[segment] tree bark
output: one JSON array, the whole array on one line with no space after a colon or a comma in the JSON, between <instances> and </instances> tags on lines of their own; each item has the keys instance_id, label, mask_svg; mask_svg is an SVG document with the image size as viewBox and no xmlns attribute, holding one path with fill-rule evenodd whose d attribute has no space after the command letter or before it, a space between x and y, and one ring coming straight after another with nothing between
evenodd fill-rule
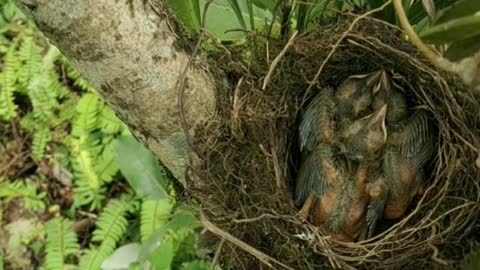
<instances>
[{"instance_id":1,"label":"tree bark","mask_svg":"<svg viewBox=\"0 0 480 270\"><path fill-rule=\"evenodd\" d=\"M37 26L49 39L51 43L58 47L90 84L98 91L117 114L130 128L135 136L146 144L172 173L183 183L187 156L187 148L186 137L182 127L179 107L177 103L178 87L177 82L189 59L188 53L179 46L179 38L169 23L169 13L162 0L15 0L17 5L35 22ZM189 128L209 117L213 111L215 102L214 95L215 84L210 74L199 64L206 61L194 61L198 63L188 69L185 93L185 117Z\"/></svg>"}]
</instances>

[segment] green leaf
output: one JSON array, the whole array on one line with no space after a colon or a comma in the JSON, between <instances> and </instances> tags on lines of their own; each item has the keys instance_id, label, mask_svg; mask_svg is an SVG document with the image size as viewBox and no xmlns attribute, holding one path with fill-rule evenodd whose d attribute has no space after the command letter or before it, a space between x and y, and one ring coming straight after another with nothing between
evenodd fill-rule
<instances>
[{"instance_id":1,"label":"green leaf","mask_svg":"<svg viewBox=\"0 0 480 270\"><path fill-rule=\"evenodd\" d=\"M374 14L374 16L378 18L393 24L395 24L396 20L394 9L392 4L390 4L381 11ZM373 9L378 8L385 4L388 0L367 0L368 5L370 10Z\"/></svg>"},{"instance_id":2,"label":"green leaf","mask_svg":"<svg viewBox=\"0 0 480 270\"><path fill-rule=\"evenodd\" d=\"M452 61L458 61L464 58L471 56L476 53L480 51L480 35L478 35L471 38L456 42L452 43L447 50L444 55L444 56Z\"/></svg>"},{"instance_id":3,"label":"green leaf","mask_svg":"<svg viewBox=\"0 0 480 270\"><path fill-rule=\"evenodd\" d=\"M172 238L167 238L161 243L159 248L152 253L149 258L149 260L152 266L152 269L159 270L167 270L171 269L171 265L175 256L175 249L174 245L173 240Z\"/></svg>"},{"instance_id":4,"label":"green leaf","mask_svg":"<svg viewBox=\"0 0 480 270\"><path fill-rule=\"evenodd\" d=\"M269 10L273 12L274 8L275 8L276 2L275 0L252 0L253 4L258 7L262 9L264 9Z\"/></svg>"},{"instance_id":5,"label":"green leaf","mask_svg":"<svg viewBox=\"0 0 480 270\"><path fill-rule=\"evenodd\" d=\"M167 188L168 182L164 171L160 166L155 156L141 144L131 137L122 137L117 139L116 146L116 159L119 167L122 173L127 179L131 186L139 196L143 198L156 200L168 198Z\"/></svg>"},{"instance_id":6,"label":"green leaf","mask_svg":"<svg viewBox=\"0 0 480 270\"><path fill-rule=\"evenodd\" d=\"M192 30L196 30L200 29L201 25L201 18L198 0L168 0L168 4L174 11L178 17L183 23L186 27Z\"/></svg>"},{"instance_id":7,"label":"green leaf","mask_svg":"<svg viewBox=\"0 0 480 270\"><path fill-rule=\"evenodd\" d=\"M117 248L112 255L103 261L102 266L102 270L111 270L128 269L128 267L137 261L140 248L140 243L130 243Z\"/></svg>"},{"instance_id":8,"label":"green leaf","mask_svg":"<svg viewBox=\"0 0 480 270\"><path fill-rule=\"evenodd\" d=\"M480 15L473 15L475 16L466 17L447 22L433 27L428 30L424 32L420 35L425 41L435 44L442 44L459 41L471 38L480 34Z\"/></svg>"},{"instance_id":9,"label":"green leaf","mask_svg":"<svg viewBox=\"0 0 480 270\"><path fill-rule=\"evenodd\" d=\"M447 22L452 20L457 19L475 14L476 12L480 11L480 1L478 0L463 0L450 6L450 7L442 11L435 22L435 24L439 24Z\"/></svg>"},{"instance_id":10,"label":"green leaf","mask_svg":"<svg viewBox=\"0 0 480 270\"><path fill-rule=\"evenodd\" d=\"M228 30L242 29L246 29L237 18L235 10L232 7L229 2L230 0L215 0L209 7L206 20L206 28L212 35L219 39L224 41L241 39L245 37L245 33L242 31L230 31ZM270 22L272 18L272 13L267 10L253 6L251 12L249 10L246 1L242 1L237 3L243 18L252 21L249 14L253 13L253 18L254 24L258 30L267 25L266 23ZM205 0L200 0L201 6L201 12L203 12Z\"/></svg>"},{"instance_id":11,"label":"green leaf","mask_svg":"<svg viewBox=\"0 0 480 270\"><path fill-rule=\"evenodd\" d=\"M239 3L238 5L238 0L228 0L228 1L236 16L239 22L243 29L247 29L247 27L245 21L243 17L242 11L240 8Z\"/></svg>"},{"instance_id":12,"label":"green leaf","mask_svg":"<svg viewBox=\"0 0 480 270\"><path fill-rule=\"evenodd\" d=\"M200 225L194 216L189 213L178 213L165 225L158 230L143 243L139 258L139 262L143 263L147 261L151 254L161 245L163 240L168 233L168 232L173 231L177 232L181 230L190 230L192 231L199 227Z\"/></svg>"}]
</instances>

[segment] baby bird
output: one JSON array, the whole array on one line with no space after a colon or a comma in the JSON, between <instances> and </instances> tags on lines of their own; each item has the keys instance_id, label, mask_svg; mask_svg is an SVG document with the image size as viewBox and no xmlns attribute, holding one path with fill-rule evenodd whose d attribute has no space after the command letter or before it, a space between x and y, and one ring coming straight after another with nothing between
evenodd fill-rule
<instances>
[{"instance_id":1,"label":"baby bird","mask_svg":"<svg viewBox=\"0 0 480 270\"><path fill-rule=\"evenodd\" d=\"M359 166L356 171L353 177L347 169L346 162L342 157L334 156L331 147L322 145L317 150L312 152L302 164L297 180L296 197L295 203L298 207L304 204L299 214L301 219L306 220L310 217L311 223L324 229L338 240L346 241L350 241L358 237L369 200L368 194L364 191L367 183L367 172L366 168Z\"/></svg>"},{"instance_id":2,"label":"baby bird","mask_svg":"<svg viewBox=\"0 0 480 270\"><path fill-rule=\"evenodd\" d=\"M385 153L383 160L383 175L372 182L372 186L377 187L377 192L371 191L371 202L368 207L367 216L367 221L369 228L369 235L373 235L376 223L382 216L387 219L397 219L402 217L415 196L420 192L426 181L423 171L425 164L432 158L434 150L434 143L433 128L427 113L423 111L417 111L408 121L402 130L397 133L392 134L389 143L390 144Z\"/></svg>"},{"instance_id":3,"label":"baby bird","mask_svg":"<svg viewBox=\"0 0 480 270\"><path fill-rule=\"evenodd\" d=\"M377 87L373 89L373 93L374 97L373 99L372 106L373 110L377 110L387 103L388 106L388 111L386 117L386 123L395 125L399 123L408 116L408 106L406 97L401 91L397 89L392 85L390 76L385 71L381 71L380 78L379 79L381 87Z\"/></svg>"},{"instance_id":4,"label":"baby bird","mask_svg":"<svg viewBox=\"0 0 480 270\"><path fill-rule=\"evenodd\" d=\"M334 108L333 89L329 88L324 88L310 103L305 111L299 128L300 150L305 153L314 150L319 143L332 144L334 140L334 129L333 112Z\"/></svg>"},{"instance_id":5,"label":"baby bird","mask_svg":"<svg viewBox=\"0 0 480 270\"><path fill-rule=\"evenodd\" d=\"M348 78L336 89L335 93L336 109L335 114L337 118L346 121L360 117L367 112L372 102L373 92L382 87L381 82L383 71L381 70L372 73L352 76Z\"/></svg>"},{"instance_id":6,"label":"baby bird","mask_svg":"<svg viewBox=\"0 0 480 270\"><path fill-rule=\"evenodd\" d=\"M371 114L352 123L344 128L340 135L343 140L343 144L341 144L342 152L344 152L347 157L354 160L361 160L374 159L385 144L387 139L387 132L385 122L385 118L387 111L387 105L383 105L380 109Z\"/></svg>"}]
</instances>

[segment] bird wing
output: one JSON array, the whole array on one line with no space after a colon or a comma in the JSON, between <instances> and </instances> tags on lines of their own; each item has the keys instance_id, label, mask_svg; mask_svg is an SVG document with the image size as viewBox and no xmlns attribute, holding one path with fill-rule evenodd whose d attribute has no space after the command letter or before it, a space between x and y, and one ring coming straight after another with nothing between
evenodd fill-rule
<instances>
[{"instance_id":1,"label":"bird wing","mask_svg":"<svg viewBox=\"0 0 480 270\"><path fill-rule=\"evenodd\" d=\"M301 164L297 179L295 193L295 206L301 207L307 199L310 193L314 192L317 197L320 197L331 190L335 184L336 178L335 174L339 174L342 173L338 162L333 159L329 146L320 145L306 157Z\"/></svg>"},{"instance_id":2,"label":"bird wing","mask_svg":"<svg viewBox=\"0 0 480 270\"><path fill-rule=\"evenodd\" d=\"M382 218L387 198L388 190L382 189L376 196L372 197L370 202L367 207L367 212L366 216L368 232L368 239L374 236L375 231L378 220ZM384 185L383 179L377 179L372 186Z\"/></svg>"},{"instance_id":3,"label":"bird wing","mask_svg":"<svg viewBox=\"0 0 480 270\"><path fill-rule=\"evenodd\" d=\"M402 133L402 141L400 147L400 153L408 159L413 168L417 171L423 168L424 165L432 158L434 149L434 144L433 127L428 115L423 111L419 111L410 118Z\"/></svg>"},{"instance_id":4,"label":"bird wing","mask_svg":"<svg viewBox=\"0 0 480 270\"><path fill-rule=\"evenodd\" d=\"M300 151L312 151L320 142L327 142L333 138L333 119L332 115L334 107L332 96L332 88L324 88L310 103L303 116L299 129Z\"/></svg>"}]
</instances>

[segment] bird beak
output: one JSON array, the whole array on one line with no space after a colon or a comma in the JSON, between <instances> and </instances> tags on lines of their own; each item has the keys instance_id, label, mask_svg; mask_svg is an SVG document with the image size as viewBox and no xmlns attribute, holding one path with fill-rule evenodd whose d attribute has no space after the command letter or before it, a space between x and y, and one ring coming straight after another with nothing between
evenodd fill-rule
<instances>
[{"instance_id":1,"label":"bird beak","mask_svg":"<svg viewBox=\"0 0 480 270\"><path fill-rule=\"evenodd\" d=\"M385 89L389 88L389 79L388 75L386 71L382 69L373 73L372 74L369 79L367 85L369 85L373 86L372 93L374 95L375 95L383 89Z\"/></svg>"},{"instance_id":2,"label":"bird beak","mask_svg":"<svg viewBox=\"0 0 480 270\"><path fill-rule=\"evenodd\" d=\"M387 106L386 104L382 106L380 110L374 113L370 123L371 127L373 125L379 124L381 128L384 138L385 142L387 138L386 122L385 124L387 110Z\"/></svg>"}]
</instances>

